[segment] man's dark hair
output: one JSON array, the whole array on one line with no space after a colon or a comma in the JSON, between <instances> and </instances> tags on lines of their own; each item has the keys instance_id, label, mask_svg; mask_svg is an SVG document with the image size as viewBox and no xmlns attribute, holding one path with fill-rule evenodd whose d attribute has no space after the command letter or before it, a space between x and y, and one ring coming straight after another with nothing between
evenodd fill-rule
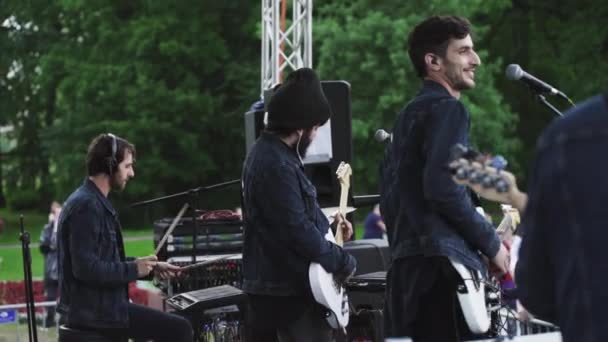
<instances>
[{"instance_id":1,"label":"man's dark hair","mask_svg":"<svg viewBox=\"0 0 608 342\"><path fill-rule=\"evenodd\" d=\"M273 127L272 125L268 125L264 130L267 132L274 134L277 136L281 138L285 138L298 131L299 129L280 127ZM304 132L304 134L309 134L311 130L312 130L314 126L309 126L311 127L301 128Z\"/></svg>"},{"instance_id":2,"label":"man's dark hair","mask_svg":"<svg viewBox=\"0 0 608 342\"><path fill-rule=\"evenodd\" d=\"M124 160L126 151L129 151L132 155L134 160L136 153L135 146L126 140L111 134L100 134L92 140L88 148L86 160L87 171L89 176L92 176L103 173L111 176L117 171L118 165ZM113 155L113 148L114 143L116 148L115 155Z\"/></svg>"},{"instance_id":3,"label":"man's dark hair","mask_svg":"<svg viewBox=\"0 0 608 342\"><path fill-rule=\"evenodd\" d=\"M292 134L298 130L298 129L291 128L277 127L269 123L264 129L264 130L268 132L276 135L282 138L286 137Z\"/></svg>"},{"instance_id":4,"label":"man's dark hair","mask_svg":"<svg viewBox=\"0 0 608 342\"><path fill-rule=\"evenodd\" d=\"M465 18L454 16L432 16L417 25L409 35L408 48L408 53L418 76L422 78L427 75L426 66L424 56L428 53L433 53L441 57L445 57L447 47L451 39L462 39L471 33L471 23Z\"/></svg>"}]
</instances>

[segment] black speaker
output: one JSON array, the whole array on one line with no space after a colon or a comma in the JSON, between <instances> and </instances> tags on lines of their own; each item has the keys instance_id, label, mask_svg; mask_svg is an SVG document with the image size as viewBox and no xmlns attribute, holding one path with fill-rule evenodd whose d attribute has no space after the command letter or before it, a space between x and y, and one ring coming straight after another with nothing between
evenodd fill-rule
<instances>
[{"instance_id":1,"label":"black speaker","mask_svg":"<svg viewBox=\"0 0 608 342\"><path fill-rule=\"evenodd\" d=\"M357 267L356 274L362 274L383 271L387 271L390 261L390 253L387 240L381 239L363 239L361 240L349 241L344 244L344 249L352 255L357 261Z\"/></svg>"},{"instance_id":2,"label":"black speaker","mask_svg":"<svg viewBox=\"0 0 608 342\"><path fill-rule=\"evenodd\" d=\"M264 127L263 118L265 113L263 109L257 110L256 109L246 112L244 117L245 121L245 130L246 152L248 153L252 147L255 141L259 136Z\"/></svg>"}]
</instances>

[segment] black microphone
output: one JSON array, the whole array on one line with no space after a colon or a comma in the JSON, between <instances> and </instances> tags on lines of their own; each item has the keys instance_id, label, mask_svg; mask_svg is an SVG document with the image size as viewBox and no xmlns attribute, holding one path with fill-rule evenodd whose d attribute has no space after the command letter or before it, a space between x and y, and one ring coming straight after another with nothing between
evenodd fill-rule
<instances>
[{"instance_id":1,"label":"black microphone","mask_svg":"<svg viewBox=\"0 0 608 342\"><path fill-rule=\"evenodd\" d=\"M555 96L561 97L567 101L572 102L564 93L555 88L541 80L526 72L517 64L510 64L506 69L506 75L508 79L513 80L517 80L521 81L525 83L531 88L536 91L540 93L548 93Z\"/></svg>"},{"instance_id":2,"label":"black microphone","mask_svg":"<svg viewBox=\"0 0 608 342\"><path fill-rule=\"evenodd\" d=\"M389 133L383 129L379 129L375 132L374 139L377 141L382 143L383 142L392 142L392 134Z\"/></svg>"}]
</instances>

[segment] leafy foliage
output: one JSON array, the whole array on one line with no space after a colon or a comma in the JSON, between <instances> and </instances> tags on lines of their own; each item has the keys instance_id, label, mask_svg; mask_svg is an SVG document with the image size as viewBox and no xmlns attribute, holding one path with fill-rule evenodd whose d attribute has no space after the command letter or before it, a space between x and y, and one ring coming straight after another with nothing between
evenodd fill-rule
<instances>
[{"instance_id":1,"label":"leafy foliage","mask_svg":"<svg viewBox=\"0 0 608 342\"><path fill-rule=\"evenodd\" d=\"M259 86L259 1L190 1L30 0L3 0L0 9L0 126L12 125L14 130L0 138L0 207L3 195L45 208L51 198L62 199L80 183L85 173L83 161L88 142L97 134L110 131L135 143L138 151L136 178L118 199L118 205L239 177L245 152L243 114L260 93ZM475 29L475 44L483 62L476 75L477 87L461 97L472 114L472 139L480 150L504 154L521 177L525 172L538 134L554 116L538 104L524 87L502 77L505 64L515 63L569 94L576 102L608 88L604 75L608 70L608 29L604 23L608 5L596 0L551 0L543 1L503 0L426 0L396 1L351 0L315 2L314 24L315 64L323 79L345 79L352 85L353 138L355 194L377 193L377 167L383 147L371 139L377 128L391 129L396 114L421 87L407 56L407 35L416 23L433 14L454 14L469 17ZM238 197L236 188L204 195L200 207L235 205ZM164 207L172 209L181 205L176 201L151 208L157 218ZM555 103L564 110L565 103ZM134 216L143 212L132 210Z\"/></svg>"},{"instance_id":2,"label":"leafy foliage","mask_svg":"<svg viewBox=\"0 0 608 342\"><path fill-rule=\"evenodd\" d=\"M194 3L176 3L148 1L113 2L109 1L59 1L54 7L40 14L36 5L25 6L16 18L18 23L54 22L54 27L40 26L39 31L26 33L38 42L49 36L53 37L37 59L23 57L33 50L28 49L12 56L35 66L37 73L24 68L21 73L26 80L49 93L47 105L53 107L53 115L44 125L39 119L49 112L42 104L40 109L29 109L31 120L19 115L13 118L23 129L17 129L18 155L28 155L51 164L46 172L41 166L29 166L27 159L17 161L9 174L19 175L20 181L14 182L20 187L33 187L24 180L37 183L44 172L52 173L57 198L65 198L81 181L85 174L83 158L89 141L100 132L112 132L135 143L138 151L137 179L120 199L124 202L179 191L199 185L238 178L245 151L243 135L243 114L256 97L258 80L257 41L255 26L258 20L256 6L241 6L232 2L205 1ZM15 31L18 36L27 35L22 29ZM36 152L42 150L49 154L42 157ZM27 139L19 134L34 134ZM23 174L23 170L31 170L31 174Z\"/></svg>"}]
</instances>

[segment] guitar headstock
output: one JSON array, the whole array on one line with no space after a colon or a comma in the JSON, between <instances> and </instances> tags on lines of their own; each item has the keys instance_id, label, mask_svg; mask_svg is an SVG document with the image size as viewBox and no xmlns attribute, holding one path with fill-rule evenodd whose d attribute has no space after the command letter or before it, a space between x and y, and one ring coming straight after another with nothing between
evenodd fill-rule
<instances>
[{"instance_id":1,"label":"guitar headstock","mask_svg":"<svg viewBox=\"0 0 608 342\"><path fill-rule=\"evenodd\" d=\"M341 162L338 167L336 172L337 178L340 183L342 187L347 187L347 189L350 185L350 176L352 175L352 171L351 167L348 163L342 162Z\"/></svg>"},{"instance_id":2,"label":"guitar headstock","mask_svg":"<svg viewBox=\"0 0 608 342\"><path fill-rule=\"evenodd\" d=\"M505 158L499 155L494 156L487 154L483 154L457 143L452 149L451 154L451 160L449 166L450 171L460 183L473 187L478 185L485 189L492 189L499 193L505 193L509 191L511 182L505 176L505 172L502 172L507 164Z\"/></svg>"}]
</instances>

